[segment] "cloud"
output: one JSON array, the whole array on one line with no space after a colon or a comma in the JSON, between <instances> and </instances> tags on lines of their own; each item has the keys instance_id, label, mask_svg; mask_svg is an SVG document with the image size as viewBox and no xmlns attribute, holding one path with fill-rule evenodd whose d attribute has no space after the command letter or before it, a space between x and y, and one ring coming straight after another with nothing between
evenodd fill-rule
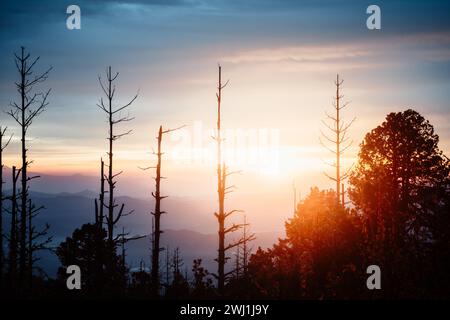
<instances>
[{"instance_id":1,"label":"cloud","mask_svg":"<svg viewBox=\"0 0 450 320\"><path fill-rule=\"evenodd\" d=\"M311 46L287 47L281 48L259 49L244 51L229 55L224 57L222 61L236 64L253 62L258 63L271 62L281 62L288 61L297 63L322 62L335 61L339 59L362 57L370 55L372 53L366 49L360 48L356 46L342 46L338 47L334 45L324 46L316 46Z\"/></svg>"},{"instance_id":2,"label":"cloud","mask_svg":"<svg viewBox=\"0 0 450 320\"><path fill-rule=\"evenodd\" d=\"M221 61L236 64L261 63L273 63L284 62L298 64L319 64L349 62L359 63L370 58L373 65L379 66L382 61L374 61L377 57L384 61L387 56L404 56L406 51L412 57L425 59L428 61L446 61L450 60L450 32L437 32L435 33L422 33L405 36L391 35L375 41L361 40L352 41L347 43L339 42L341 43L332 42L326 45L318 44L308 44L295 46L273 47L263 47L247 50L239 50L222 57ZM390 64L387 60L383 64Z\"/></svg>"}]
</instances>

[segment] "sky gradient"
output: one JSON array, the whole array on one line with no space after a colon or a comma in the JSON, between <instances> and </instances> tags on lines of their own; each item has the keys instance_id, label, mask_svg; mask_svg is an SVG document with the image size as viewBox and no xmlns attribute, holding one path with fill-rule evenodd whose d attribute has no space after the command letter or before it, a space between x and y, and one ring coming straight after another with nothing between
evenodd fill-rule
<instances>
[{"instance_id":1,"label":"sky gradient","mask_svg":"<svg viewBox=\"0 0 450 320\"><path fill-rule=\"evenodd\" d=\"M331 111L335 77L338 72L344 80L343 93L350 104L343 114L346 120L356 119L350 131L354 143L345 156L344 164L349 167L354 161L364 134L382 122L387 113L413 108L430 120L441 140L440 147L448 156L450 148L450 3L446 1L278 1L274 0L226 1L177 0L137 1L7 1L0 3L0 109L6 111L10 102L18 98L14 86L17 76L12 56L23 45L35 56L41 56L37 71L53 65L49 79L40 88L52 88L48 110L37 119L30 130L30 157L34 159L33 170L61 174L96 174L100 157L106 157L106 117L95 105L102 94L97 78L109 64L120 73L117 85L118 103L126 103L138 90L140 95L129 111L135 120L122 126L121 130L133 129L133 133L116 144L117 170L124 170L129 192L145 197L153 184L150 173L143 173L137 168L152 165L155 160L151 153L159 125L169 128L187 125L184 130L166 141L167 158L163 169L168 178L164 189L175 196L209 194L215 192L214 157L209 131L214 125L216 108L215 93L218 62L223 66L223 77L231 80L223 94L223 126L242 137L256 132L259 142L244 138L243 149L233 148L237 154L229 156L232 168L244 172L232 179L241 194L267 194L275 192L287 209L293 179L304 195L310 186L333 187L321 173L330 169L325 163L332 156L318 143L325 111ZM0 123L8 126L15 135L4 160L7 166L18 164L19 132L10 118L2 111ZM382 30L371 31L366 28L366 7L371 4L380 5L382 18ZM81 7L81 30L66 30L66 7L75 3ZM132 187L135 176L148 181L149 190L135 191ZM260 164L275 154L275 163ZM270 147L249 152L261 146L263 139ZM189 139L182 147L179 138Z\"/></svg>"}]
</instances>

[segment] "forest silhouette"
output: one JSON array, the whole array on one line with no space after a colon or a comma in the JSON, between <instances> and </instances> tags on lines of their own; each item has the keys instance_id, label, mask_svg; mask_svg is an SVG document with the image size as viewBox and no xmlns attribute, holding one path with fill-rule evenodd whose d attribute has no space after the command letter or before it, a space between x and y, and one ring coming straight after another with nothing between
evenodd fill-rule
<instances>
[{"instance_id":1,"label":"forest silhouette","mask_svg":"<svg viewBox=\"0 0 450 320\"><path fill-rule=\"evenodd\" d=\"M34 220L44 209L34 202L28 188L36 176L30 176L29 169L32 162L28 152L34 143L27 138L29 130L42 112L47 111L51 89L41 89L51 74L51 67L40 73L35 70L39 63L39 57L33 58L23 47L14 55L18 76L15 82L18 95L6 113L13 119L20 130L20 167L12 166L9 175L1 157L12 140L8 129L0 126L0 273L2 296L10 298L74 298L125 297L164 299L360 299L450 298L450 160L438 147L439 139L430 121L412 109L387 114L384 121L366 134L360 145L356 165L344 169L340 161L349 144L347 130L354 121L344 122L339 111L348 105L342 101L342 80L337 75L333 114L327 114L326 131L322 137L322 144L335 156L334 173L326 175L336 184L334 189L321 190L313 185L305 197L296 202L294 215L285 222L286 236L267 249L251 249L255 236L251 231L251 221L246 219L241 223L230 223L228 218L241 210L227 207L226 196L235 189L229 182L235 171L230 171L224 159L221 130L228 125L220 116L227 111L221 100L228 82L222 80L222 66L218 67L216 132L213 138L217 148L217 167L210 177L217 182L217 212L210 212L217 220L217 236L217 270L206 270L200 257L192 261L183 261L181 251L161 247L160 240L164 233L164 209L165 197L159 189L164 182L164 135L179 128L166 128L164 123L154 132L158 142L155 164L141 169L155 171L154 207L149 209L153 227L149 232L151 241L148 246L150 268L131 269L126 260L126 244L145 235L129 236L134 231L117 228L122 218L133 214L133 210L116 201L115 192L120 186L120 171L115 170L116 148L114 142L127 136L131 131L120 132L120 123L133 121L132 117L123 115L140 95L135 95L124 105L116 106L116 80L120 74L106 68L106 78L99 77L99 92L103 94L97 105L106 117L108 125L106 133L108 144L105 148L107 159L99 159L98 195L91 221L87 221L55 246L49 224L42 229L35 227ZM46 277L38 272L38 253L43 250L52 251L61 262L57 278ZM378 265L381 271L382 290L369 290L366 284L369 265ZM66 268L75 264L81 269L81 290L68 290ZM7 179L13 182L11 190L3 190L3 184ZM186 274L186 268L191 269L191 278ZM3 223L7 214L9 225Z\"/></svg>"}]
</instances>

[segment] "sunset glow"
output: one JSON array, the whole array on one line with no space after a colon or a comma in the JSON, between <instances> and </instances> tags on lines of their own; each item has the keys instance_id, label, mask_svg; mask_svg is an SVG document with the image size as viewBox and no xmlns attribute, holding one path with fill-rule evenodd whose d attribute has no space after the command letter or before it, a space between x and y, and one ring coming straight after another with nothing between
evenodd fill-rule
<instances>
[{"instance_id":1,"label":"sunset glow","mask_svg":"<svg viewBox=\"0 0 450 320\"><path fill-rule=\"evenodd\" d=\"M80 0L71 4L65 0L2 0L0 6L0 269L0 294L15 298L108 299L124 298L160 301L268 300L268 304L236 304L235 315L276 317L270 311L272 302L283 300L450 299L450 40L450 3L445 1L381 0L373 2L350 0ZM166 318L220 314L209 308L187 304L172 309L178 314Z\"/></svg>"}]
</instances>

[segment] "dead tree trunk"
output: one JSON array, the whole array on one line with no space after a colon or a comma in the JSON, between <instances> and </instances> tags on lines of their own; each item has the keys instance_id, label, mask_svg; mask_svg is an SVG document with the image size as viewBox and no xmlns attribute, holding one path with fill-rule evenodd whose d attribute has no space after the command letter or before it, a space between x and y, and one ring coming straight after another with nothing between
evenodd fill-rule
<instances>
[{"instance_id":1,"label":"dead tree trunk","mask_svg":"<svg viewBox=\"0 0 450 320\"><path fill-rule=\"evenodd\" d=\"M158 159L157 161L155 183L155 192L151 194L155 200L155 208L153 213L154 217L154 238L152 254L152 283L156 295L159 291L159 262L160 242L160 235L162 232L160 229L161 205L161 200L166 197L161 195L160 191L161 173L161 160L162 152L161 154L162 131L162 126L160 126L158 136L158 148L157 155Z\"/></svg>"},{"instance_id":2,"label":"dead tree trunk","mask_svg":"<svg viewBox=\"0 0 450 320\"><path fill-rule=\"evenodd\" d=\"M236 251L235 258L235 275L236 279L239 279L241 274L242 267L241 266L241 259L240 246L237 246Z\"/></svg>"},{"instance_id":3,"label":"dead tree trunk","mask_svg":"<svg viewBox=\"0 0 450 320\"><path fill-rule=\"evenodd\" d=\"M178 247L173 251L172 263L173 283L174 283L178 280L179 280L180 275L182 276L181 272L180 271L184 263L182 258L180 258L179 250L180 251Z\"/></svg>"},{"instance_id":4,"label":"dead tree trunk","mask_svg":"<svg viewBox=\"0 0 450 320\"><path fill-rule=\"evenodd\" d=\"M33 252L33 245L32 240L33 242L33 230L32 223L33 213L33 209L34 209L32 204L31 199L28 199L28 265L30 269L28 273L28 276L29 288L32 288L32 280Z\"/></svg>"},{"instance_id":5,"label":"dead tree trunk","mask_svg":"<svg viewBox=\"0 0 450 320\"><path fill-rule=\"evenodd\" d=\"M226 174L225 171L225 164L222 159L222 148L221 125L221 109L222 89L227 85L222 85L221 72L221 66L219 66L219 77L217 99L217 134L216 138L217 144L217 156L218 160L217 169L218 182L217 187L219 206L219 211L215 213L217 219L219 224L219 230L218 232L219 238L218 259L217 257L218 267L218 288L220 293L223 292L225 281L225 265L226 261L225 256L225 212L224 207Z\"/></svg>"},{"instance_id":6,"label":"dead tree trunk","mask_svg":"<svg viewBox=\"0 0 450 320\"><path fill-rule=\"evenodd\" d=\"M12 109L8 112L19 125L21 130L21 157L22 161L21 174L21 190L20 194L21 198L20 215L20 231L19 274L21 286L25 286L25 278L26 268L28 267L28 272L33 267L26 265L27 259L27 222L28 188L28 181L35 177L28 177L28 167L30 163L27 158L27 149L26 138L27 132L35 117L42 113L48 104L47 100L50 90L38 93L32 93L34 86L46 80L51 69L51 67L41 74L32 76L34 73L33 68L40 58L38 57L31 61L30 54L25 52L25 48L21 46L21 51L20 55L15 54L15 63L21 79L15 84L20 95L20 103L12 102L11 105Z\"/></svg>"},{"instance_id":7,"label":"dead tree trunk","mask_svg":"<svg viewBox=\"0 0 450 320\"><path fill-rule=\"evenodd\" d=\"M159 294L160 281L159 264L159 255L162 250L160 246L160 236L163 232L161 229L161 215L167 212L161 210L161 200L168 196L161 196L161 179L166 178L161 176L162 156L163 155L162 148L162 143L163 135L182 128L184 126L174 129L170 129L164 130L160 125L157 138L157 152L153 154L157 155L157 163L156 167L150 167L144 169L154 168L156 169L155 186L155 192L152 192L152 196L154 197L155 201L155 207L152 213L154 217L154 229L152 233L153 237L152 248L152 269L151 274L153 290L154 296Z\"/></svg>"},{"instance_id":8,"label":"dead tree trunk","mask_svg":"<svg viewBox=\"0 0 450 320\"><path fill-rule=\"evenodd\" d=\"M255 239L255 235L253 234L249 234L248 226L247 219L246 215L244 215L243 232L243 238L244 240L242 246L242 271L243 269L242 275L245 277L247 274L248 262L249 256L251 253L251 249L248 244L250 240L251 241Z\"/></svg>"},{"instance_id":9,"label":"dead tree trunk","mask_svg":"<svg viewBox=\"0 0 450 320\"><path fill-rule=\"evenodd\" d=\"M352 141L348 142L348 130L354 121L354 119L349 123L347 124L342 121L340 111L348 105L348 103L341 103L341 100L344 96L339 93L344 80L339 80L339 75L337 75L335 83L336 89L336 95L334 99L333 106L335 110L335 115L333 116L326 113L327 119L331 121L331 124L322 121L326 128L330 130L332 137L330 137L321 131L321 136L330 143L333 145L330 147L319 138L320 142L324 147L335 155L335 163L329 165L335 167L335 176L331 176L326 173L324 173L328 178L336 183L336 203L338 204L345 205L341 201L341 183L346 179L351 168L347 170L343 175L341 172L341 157L345 150L346 150L352 145Z\"/></svg>"},{"instance_id":10,"label":"dead tree trunk","mask_svg":"<svg viewBox=\"0 0 450 320\"><path fill-rule=\"evenodd\" d=\"M122 227L122 232L120 240L121 250L121 272L123 279L123 288L126 288L128 283L127 280L127 276L126 257L126 247L125 247L127 240L126 236L125 229L126 228Z\"/></svg>"},{"instance_id":11,"label":"dead tree trunk","mask_svg":"<svg viewBox=\"0 0 450 320\"><path fill-rule=\"evenodd\" d=\"M154 239L155 230L154 221L154 217L152 217L151 226L150 244L150 266L152 265L153 257Z\"/></svg>"},{"instance_id":12,"label":"dead tree trunk","mask_svg":"<svg viewBox=\"0 0 450 320\"><path fill-rule=\"evenodd\" d=\"M218 234L218 256L216 260L218 264L218 271L216 275L219 293L223 294L227 276L233 273L233 271L225 273L225 263L231 258L226 256L226 252L231 249L242 244L246 240L242 238L239 241L226 245L225 240L227 234L236 231L243 226L240 224L233 224L229 227L226 227L226 218L236 212L241 210L232 210L228 212L225 211L225 195L230 192L231 192L234 186L227 187L226 182L226 178L235 172L227 172L228 167L226 165L223 159L222 146L223 139L221 135L221 113L222 91L228 83L222 84L221 67L220 64L218 68L219 76L216 96L217 100L217 120L216 135L214 138L217 144L217 177L218 175L217 189L219 205L218 211L214 213L219 225Z\"/></svg>"},{"instance_id":13,"label":"dead tree trunk","mask_svg":"<svg viewBox=\"0 0 450 320\"><path fill-rule=\"evenodd\" d=\"M241 277L245 278L247 274L248 260L249 256L251 252L251 248L249 246L249 242L255 240L255 234L250 234L248 229L249 224L247 221L246 215L244 213L244 221L242 225L241 225L243 230L242 237L242 244L237 246L236 255L236 269L235 271L237 279Z\"/></svg>"},{"instance_id":14,"label":"dead tree trunk","mask_svg":"<svg viewBox=\"0 0 450 320\"><path fill-rule=\"evenodd\" d=\"M104 214L104 194L105 192L104 187L105 183L104 168L104 163L102 159L101 159L100 180L100 191L98 201L95 198L95 224L99 227L99 231L103 228Z\"/></svg>"},{"instance_id":15,"label":"dead tree trunk","mask_svg":"<svg viewBox=\"0 0 450 320\"><path fill-rule=\"evenodd\" d=\"M170 265L169 256L170 250L169 252L169 247L167 247L165 248L166 252L166 260L165 264L166 274L166 279L165 283L166 291L167 293L167 288L169 287L170 283L170 270L169 272Z\"/></svg>"},{"instance_id":16,"label":"dead tree trunk","mask_svg":"<svg viewBox=\"0 0 450 320\"><path fill-rule=\"evenodd\" d=\"M97 228L96 237L97 244L96 249L96 272L97 288L97 292L101 293L103 289L104 279L103 269L104 263L104 253L102 249L104 247L100 244L104 241L103 231L104 232L103 226L104 218L104 196L105 192L104 187L105 183L104 166L104 162L101 158L100 175L100 191L98 201L95 198L95 224Z\"/></svg>"},{"instance_id":17,"label":"dead tree trunk","mask_svg":"<svg viewBox=\"0 0 450 320\"><path fill-rule=\"evenodd\" d=\"M18 220L17 199L17 184L20 173L20 169L17 171L15 165L12 168L12 194L10 198L11 202L11 223L9 241L9 272L10 284L11 288L16 289L17 275L17 265L18 243L18 231L17 224Z\"/></svg>"},{"instance_id":18,"label":"dead tree trunk","mask_svg":"<svg viewBox=\"0 0 450 320\"><path fill-rule=\"evenodd\" d=\"M7 128L0 127L0 289L3 283L4 261L4 253L3 240L4 236L3 229L3 199L4 201L3 192L3 166L4 168L3 161L3 152L10 142L12 137L11 135L8 140L4 143L3 141Z\"/></svg>"},{"instance_id":19,"label":"dead tree trunk","mask_svg":"<svg viewBox=\"0 0 450 320\"><path fill-rule=\"evenodd\" d=\"M297 210L297 190L295 182L295 181L294 179L292 184L293 192L293 213L295 214Z\"/></svg>"},{"instance_id":20,"label":"dead tree trunk","mask_svg":"<svg viewBox=\"0 0 450 320\"><path fill-rule=\"evenodd\" d=\"M121 112L125 111L137 98L139 94L137 94L126 104L119 107L114 107L113 104L116 88L114 82L120 73L113 74L110 65L106 72L106 80L103 84L100 75L98 79L101 87L106 97L106 104L102 97L97 105L97 106L107 114L109 133L107 138L108 142L108 173L106 180L108 187L109 198L106 207L109 210L105 218L107 226L108 241L108 245L110 253L108 264L110 271L113 274L115 270L115 265L113 261L116 247L115 241L119 240L114 237L114 228L115 226L123 216L131 214L133 212L124 213L124 204L122 204L117 214L115 212L116 207L119 205L115 203L114 190L116 186L116 179L122 172L114 173L113 168L113 142L126 135L130 134L132 130L118 134L114 133L115 124L116 125L120 123L130 121L134 118L127 116L121 116Z\"/></svg>"},{"instance_id":21,"label":"dead tree trunk","mask_svg":"<svg viewBox=\"0 0 450 320\"><path fill-rule=\"evenodd\" d=\"M104 166L104 162L102 158L101 161L101 175L99 201L99 211L98 224L100 229L103 229L104 215L104 205L105 185Z\"/></svg>"}]
</instances>

